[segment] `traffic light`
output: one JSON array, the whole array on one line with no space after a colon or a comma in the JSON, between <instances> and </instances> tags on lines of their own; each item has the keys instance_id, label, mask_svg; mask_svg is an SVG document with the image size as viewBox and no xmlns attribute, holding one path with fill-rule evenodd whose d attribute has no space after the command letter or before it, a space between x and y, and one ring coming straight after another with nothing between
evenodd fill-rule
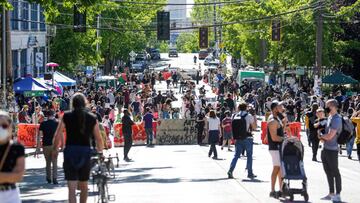
<instances>
[{"instance_id":1,"label":"traffic light","mask_svg":"<svg viewBox=\"0 0 360 203\"><path fill-rule=\"evenodd\" d=\"M170 40L170 13L168 12L158 11L157 14L157 39L160 40Z\"/></svg>"},{"instance_id":2,"label":"traffic light","mask_svg":"<svg viewBox=\"0 0 360 203\"><path fill-rule=\"evenodd\" d=\"M208 48L208 27L202 27L200 28L199 29L199 46L201 49L205 49Z\"/></svg>"},{"instance_id":3,"label":"traffic light","mask_svg":"<svg viewBox=\"0 0 360 203\"><path fill-rule=\"evenodd\" d=\"M281 39L281 24L280 20L276 19L278 20L273 20L272 23L272 41L280 41Z\"/></svg>"},{"instance_id":4,"label":"traffic light","mask_svg":"<svg viewBox=\"0 0 360 203\"><path fill-rule=\"evenodd\" d=\"M81 14L77 6L74 5L74 9L73 22L73 31L76 32L86 32L86 11L85 11L82 13Z\"/></svg>"}]
</instances>

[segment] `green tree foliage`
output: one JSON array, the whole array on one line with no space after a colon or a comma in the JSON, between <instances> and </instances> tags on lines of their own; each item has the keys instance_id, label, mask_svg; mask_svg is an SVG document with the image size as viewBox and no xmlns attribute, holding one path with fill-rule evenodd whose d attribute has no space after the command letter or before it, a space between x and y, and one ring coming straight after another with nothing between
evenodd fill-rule
<instances>
[{"instance_id":1,"label":"green tree foliage","mask_svg":"<svg viewBox=\"0 0 360 203\"><path fill-rule=\"evenodd\" d=\"M182 33L178 36L176 44L178 52L185 53L194 53L199 51L199 41L198 32L192 32L188 33L184 32L185 33Z\"/></svg>"}]
</instances>

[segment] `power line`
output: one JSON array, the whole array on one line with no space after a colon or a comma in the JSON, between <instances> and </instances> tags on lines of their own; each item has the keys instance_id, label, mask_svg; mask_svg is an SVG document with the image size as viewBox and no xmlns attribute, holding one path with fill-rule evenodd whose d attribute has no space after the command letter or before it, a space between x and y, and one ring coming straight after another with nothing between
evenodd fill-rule
<instances>
[{"instance_id":1,"label":"power line","mask_svg":"<svg viewBox=\"0 0 360 203\"><path fill-rule=\"evenodd\" d=\"M194 3L164 3L140 2L126 1L116 0L112 0L112 2L120 3L125 4L129 4L144 5L161 6L207 6L212 5L229 4L234 4L248 2L248 0L229 1L214 2Z\"/></svg>"}]
</instances>

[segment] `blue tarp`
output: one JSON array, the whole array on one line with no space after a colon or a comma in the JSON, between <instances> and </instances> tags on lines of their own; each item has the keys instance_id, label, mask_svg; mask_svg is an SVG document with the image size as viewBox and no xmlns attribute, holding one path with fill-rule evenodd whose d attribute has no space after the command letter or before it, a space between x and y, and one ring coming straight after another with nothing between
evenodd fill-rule
<instances>
[{"instance_id":1,"label":"blue tarp","mask_svg":"<svg viewBox=\"0 0 360 203\"><path fill-rule=\"evenodd\" d=\"M27 78L22 78L15 82L13 86L15 93L22 93L25 91L49 91L45 84L43 84L40 82L30 77L25 77Z\"/></svg>"},{"instance_id":2,"label":"blue tarp","mask_svg":"<svg viewBox=\"0 0 360 203\"><path fill-rule=\"evenodd\" d=\"M55 71L54 74L54 80L61 84L63 86L74 86L76 85L76 81L64 75L59 72Z\"/></svg>"}]
</instances>

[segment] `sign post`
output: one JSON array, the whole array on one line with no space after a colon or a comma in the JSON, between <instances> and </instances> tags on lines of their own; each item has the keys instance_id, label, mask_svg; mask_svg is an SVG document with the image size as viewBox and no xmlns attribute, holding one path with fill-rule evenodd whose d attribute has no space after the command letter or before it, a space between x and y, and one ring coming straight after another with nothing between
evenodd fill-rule
<instances>
[{"instance_id":1,"label":"sign post","mask_svg":"<svg viewBox=\"0 0 360 203\"><path fill-rule=\"evenodd\" d=\"M133 51L132 50L129 54L131 63L131 69L133 65L133 63L135 60L135 58L137 54Z\"/></svg>"}]
</instances>

